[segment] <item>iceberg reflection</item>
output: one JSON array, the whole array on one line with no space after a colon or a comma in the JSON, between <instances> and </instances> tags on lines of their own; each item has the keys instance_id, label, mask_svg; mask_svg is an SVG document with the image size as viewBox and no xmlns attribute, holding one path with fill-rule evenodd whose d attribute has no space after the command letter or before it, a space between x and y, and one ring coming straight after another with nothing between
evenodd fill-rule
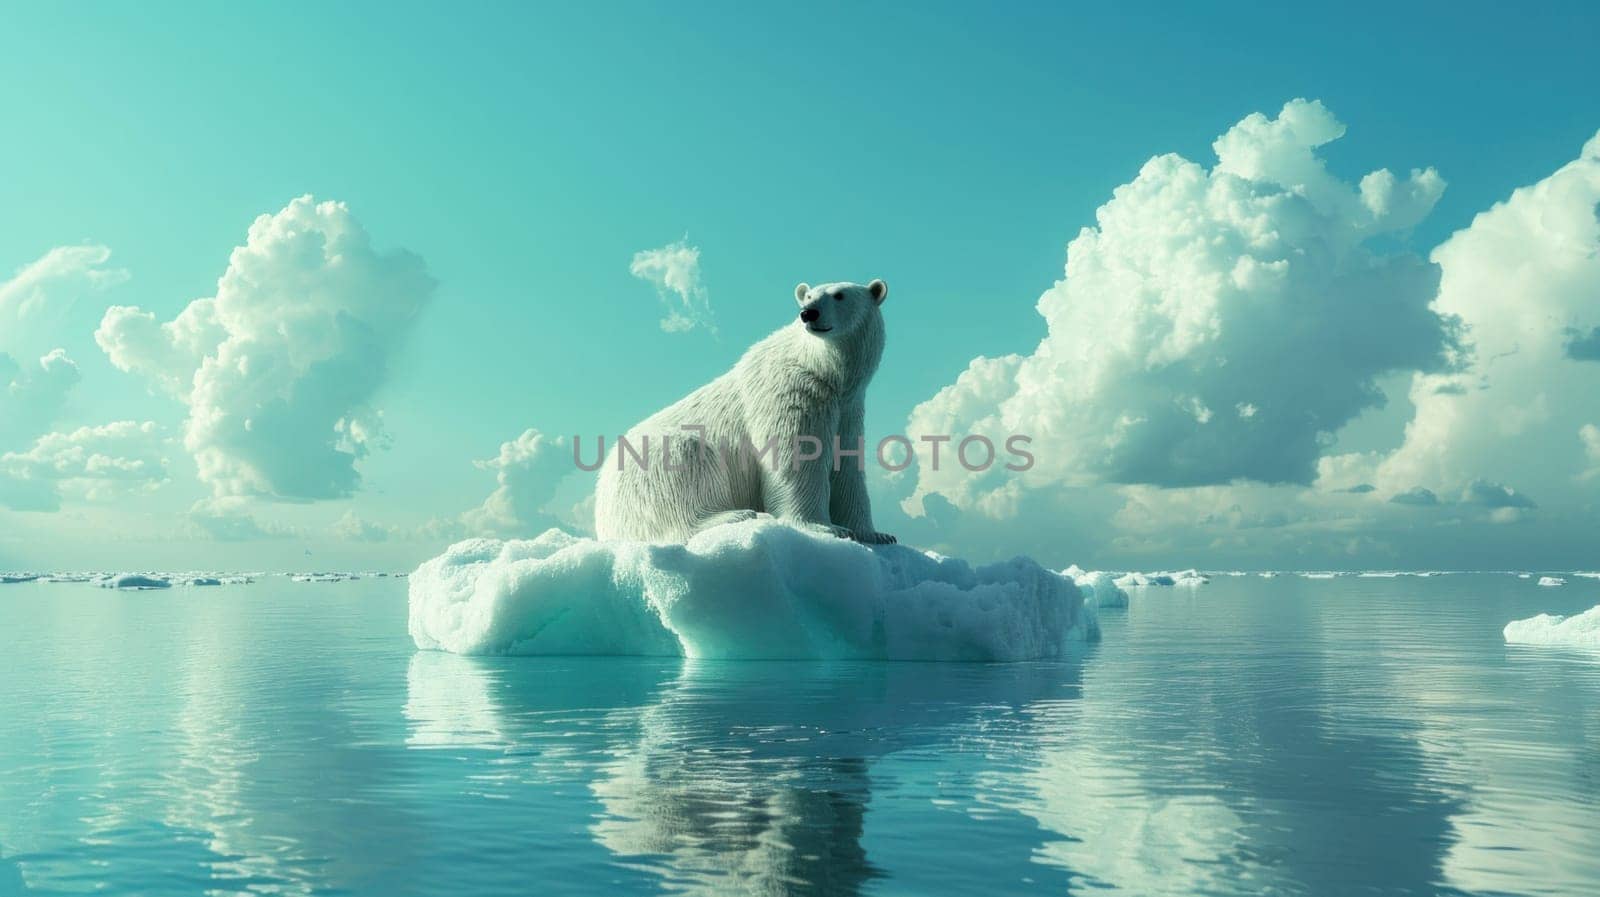
<instances>
[{"instance_id":1,"label":"iceberg reflection","mask_svg":"<svg viewBox=\"0 0 1600 897\"><path fill-rule=\"evenodd\" d=\"M879 874L862 842L878 764L899 752L937 747L982 714L1017 711L1038 701L1075 696L1081 668L1075 663L1005 665L655 661L623 659L491 659L422 652L412 659L406 714L412 726L408 743L418 748L493 749L518 758L515 775L525 780L583 780L598 806L590 830L595 842L620 859L648 870L673 889L692 893L853 894ZM569 710L604 711L575 733Z\"/></svg>"}]
</instances>

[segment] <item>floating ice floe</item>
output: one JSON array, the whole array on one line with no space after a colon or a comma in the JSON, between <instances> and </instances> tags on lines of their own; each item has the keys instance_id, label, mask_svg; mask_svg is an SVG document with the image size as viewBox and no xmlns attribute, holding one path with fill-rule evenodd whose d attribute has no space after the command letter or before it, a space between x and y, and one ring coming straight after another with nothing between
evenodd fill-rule
<instances>
[{"instance_id":1,"label":"floating ice floe","mask_svg":"<svg viewBox=\"0 0 1600 897\"><path fill-rule=\"evenodd\" d=\"M596 541L551 529L534 540L466 540L423 564L409 576L409 630L418 647L467 654L552 654L657 655L731 659L858 659L1008 661L1058 657L1099 635L1096 603L1074 582L1024 557L980 567L897 545L869 546L771 520L755 520L712 528L681 544Z\"/></svg>"},{"instance_id":2,"label":"floating ice floe","mask_svg":"<svg viewBox=\"0 0 1600 897\"><path fill-rule=\"evenodd\" d=\"M328 583L360 580L361 574L336 572L315 572L317 573L294 574L290 576L291 581L299 583Z\"/></svg>"},{"instance_id":3,"label":"floating ice floe","mask_svg":"<svg viewBox=\"0 0 1600 897\"><path fill-rule=\"evenodd\" d=\"M103 588L134 590L141 590L164 589L170 588L171 583L168 579L152 575L136 573L121 573L107 576L98 580L96 584Z\"/></svg>"},{"instance_id":4,"label":"floating ice floe","mask_svg":"<svg viewBox=\"0 0 1600 897\"><path fill-rule=\"evenodd\" d=\"M1074 564L1061 571L1061 575L1071 579L1083 593L1086 600L1093 601L1097 608L1124 608L1128 606L1128 593L1118 586L1111 574L1099 571L1086 571Z\"/></svg>"},{"instance_id":5,"label":"floating ice floe","mask_svg":"<svg viewBox=\"0 0 1600 897\"><path fill-rule=\"evenodd\" d=\"M1572 575L1579 578L1600 579L1600 572L1574 572Z\"/></svg>"},{"instance_id":6,"label":"floating ice floe","mask_svg":"<svg viewBox=\"0 0 1600 897\"><path fill-rule=\"evenodd\" d=\"M31 582L40 579L40 575L32 573L0 573L0 584L17 584Z\"/></svg>"},{"instance_id":7,"label":"floating ice floe","mask_svg":"<svg viewBox=\"0 0 1600 897\"><path fill-rule=\"evenodd\" d=\"M1545 587L1556 587L1565 585L1566 581L1564 578L1551 576L1540 576L1537 585Z\"/></svg>"},{"instance_id":8,"label":"floating ice floe","mask_svg":"<svg viewBox=\"0 0 1600 897\"><path fill-rule=\"evenodd\" d=\"M1503 630L1505 641L1514 644L1586 647L1600 648L1600 605L1580 614L1568 616L1541 614L1531 618L1511 622Z\"/></svg>"},{"instance_id":9,"label":"floating ice floe","mask_svg":"<svg viewBox=\"0 0 1600 897\"><path fill-rule=\"evenodd\" d=\"M1115 579L1115 584L1121 588L1159 586L1198 586L1209 582L1209 578L1193 569L1183 571L1146 573L1128 572Z\"/></svg>"}]
</instances>

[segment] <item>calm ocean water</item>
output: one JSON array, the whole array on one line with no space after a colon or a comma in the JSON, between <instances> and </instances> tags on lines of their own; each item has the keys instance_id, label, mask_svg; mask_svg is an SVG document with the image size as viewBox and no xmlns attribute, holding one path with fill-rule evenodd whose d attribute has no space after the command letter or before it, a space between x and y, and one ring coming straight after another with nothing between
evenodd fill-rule
<instances>
[{"instance_id":1,"label":"calm ocean water","mask_svg":"<svg viewBox=\"0 0 1600 897\"><path fill-rule=\"evenodd\" d=\"M1501 626L1541 611L1569 613L1600 604L1600 581L1544 589L1506 574L1389 579L1216 578L1207 587L1144 590L1126 611L1102 611L1104 640L1073 662L1003 665L716 663L629 659L469 658L415 651L406 635L403 579L305 585L274 577L247 586L122 593L69 584L0 585L0 894L616 894L669 892L783 894L1600 894L1600 654L1506 647Z\"/></svg>"}]
</instances>

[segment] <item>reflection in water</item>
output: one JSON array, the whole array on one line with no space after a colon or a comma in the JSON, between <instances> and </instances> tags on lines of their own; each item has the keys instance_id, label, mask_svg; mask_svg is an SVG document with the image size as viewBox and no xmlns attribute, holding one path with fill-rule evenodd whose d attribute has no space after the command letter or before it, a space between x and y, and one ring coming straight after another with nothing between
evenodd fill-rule
<instances>
[{"instance_id":1,"label":"reflection in water","mask_svg":"<svg viewBox=\"0 0 1600 897\"><path fill-rule=\"evenodd\" d=\"M524 750L536 759L523 771L538 778L574 760L572 744L553 752L548 717L562 706L614 707L586 734L599 742L577 746L576 754L605 756L589 774L589 787L602 810L589 829L597 842L616 855L646 865L678 891L764 894L853 894L877 874L862 844L874 762L895 752L936 744L983 713L1008 712L1041 700L1074 696L1080 668L1074 663L985 666L882 663L842 664L607 660L588 661L488 660L423 652L411 660L407 709L413 746ZM672 677L634 689L638 704L617 706L618 686L633 671L643 685L666 671L675 666Z\"/></svg>"},{"instance_id":2,"label":"reflection in water","mask_svg":"<svg viewBox=\"0 0 1600 897\"><path fill-rule=\"evenodd\" d=\"M789 894L1600 894L1600 656L1506 648L1498 632L1504 620L1592 605L1593 595L1553 596L1510 577L1440 577L1424 580L1248 578L1185 591L1153 590L1126 611L1102 613L1106 639L1081 660L1050 665L715 663L636 658L466 658L414 650L404 634L403 594L392 583L271 584L234 590L127 595L93 588L0 592L0 630L13 635L0 703L0 893L149 895L227 893L346 895L726 893Z\"/></svg>"},{"instance_id":3,"label":"reflection in water","mask_svg":"<svg viewBox=\"0 0 1600 897\"><path fill-rule=\"evenodd\" d=\"M179 663L171 694L178 700L170 731L176 760L161 818L172 829L202 833L210 879L262 892L294 894L314 893L324 881L340 881L361 889L380 889L413 854L419 831L416 818L404 806L391 806L382 814L371 812L377 796L393 786L394 769L362 734L368 726L361 701L345 704L341 699L355 687L359 659L337 654L295 658L293 680L261 675L261 664L239 662L264 649L236 617L210 604L188 618L190 646ZM319 783L320 792L305 793L306 783Z\"/></svg>"},{"instance_id":4,"label":"reflection in water","mask_svg":"<svg viewBox=\"0 0 1600 897\"><path fill-rule=\"evenodd\" d=\"M988 799L1028 814L1062 837L1041 847L1037 859L1069 870L1097 890L1143 895L1223 892L1436 894L1450 814L1460 807L1450 790L1437 785L1437 770L1418 745L1418 724L1395 714L1393 704L1369 705L1385 682L1372 644L1346 632L1330 632L1327 616L1349 610L1292 595L1293 583L1273 590L1280 600L1244 603L1220 615L1213 594L1159 593L1135 602L1124 622L1108 630L1142 645L1144 651L1103 650L1085 672L1084 701L1050 706L1034 715L1036 730L1023 740L1039 753L1020 781L996 773L987 780ZM1335 715L1370 706L1385 713L1358 726ZM1284 632L1295 633L1293 644L1281 643Z\"/></svg>"}]
</instances>

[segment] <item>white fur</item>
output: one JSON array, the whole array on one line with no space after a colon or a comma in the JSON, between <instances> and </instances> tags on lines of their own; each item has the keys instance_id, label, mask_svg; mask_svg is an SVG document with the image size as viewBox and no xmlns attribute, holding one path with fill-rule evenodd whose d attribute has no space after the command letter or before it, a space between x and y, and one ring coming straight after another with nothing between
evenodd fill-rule
<instances>
[{"instance_id":1,"label":"white fur","mask_svg":"<svg viewBox=\"0 0 1600 897\"><path fill-rule=\"evenodd\" d=\"M837 283L795 289L801 317L752 346L730 371L633 427L625 437L636 452L648 438L648 468L628 455L619 466L618 445L609 452L598 478L595 509L596 534L602 539L681 542L707 526L769 514L785 521L822 526L837 534L869 542L895 541L874 529L863 471L854 457L843 457L837 471L832 460L835 436L844 450L853 450L863 441L864 391L880 360L885 335L880 307L888 288L879 280L868 285ZM802 434L820 440L821 454L817 460L795 462L796 438ZM750 447L759 452L775 437L778 451L758 464ZM862 463L870 461L875 447L863 444ZM705 444L685 426L705 428ZM727 455L722 446L742 447L746 450Z\"/></svg>"}]
</instances>

